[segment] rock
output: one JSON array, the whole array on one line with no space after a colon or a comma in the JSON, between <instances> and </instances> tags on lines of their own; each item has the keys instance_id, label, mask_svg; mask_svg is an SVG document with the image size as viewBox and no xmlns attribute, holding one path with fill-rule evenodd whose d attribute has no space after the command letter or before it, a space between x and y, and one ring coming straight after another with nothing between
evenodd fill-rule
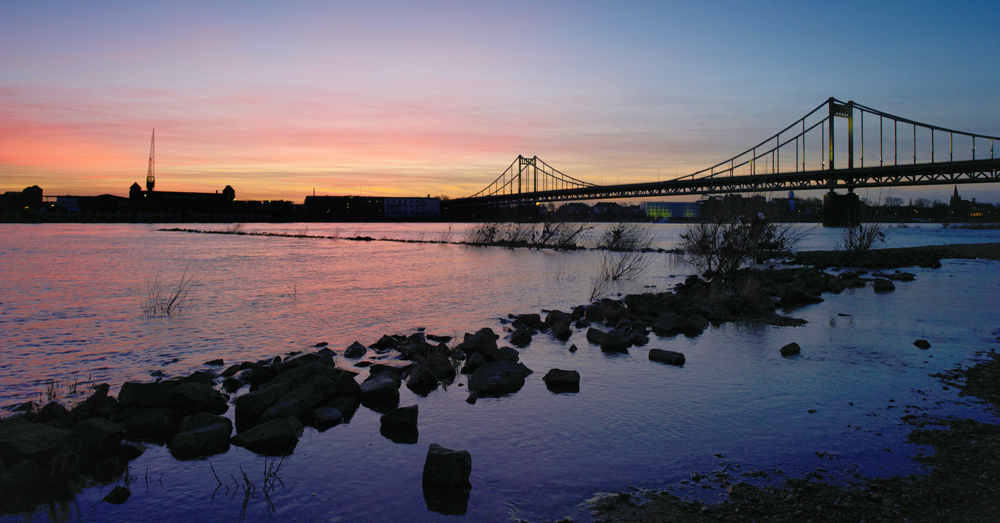
<instances>
[{"instance_id":1,"label":"rock","mask_svg":"<svg viewBox=\"0 0 1000 523\"><path fill-rule=\"evenodd\" d=\"M178 433L167 446L173 456L178 459L185 460L214 455L228 451L230 446L230 438L232 431L232 422L227 418L206 413L199 413L185 417L182 421Z\"/></svg>"},{"instance_id":2,"label":"rock","mask_svg":"<svg viewBox=\"0 0 1000 523\"><path fill-rule=\"evenodd\" d=\"M343 423L348 423L351 419L360 405L359 399L351 396L341 396L331 401L328 406L336 409L340 411L343 417Z\"/></svg>"},{"instance_id":3,"label":"rock","mask_svg":"<svg viewBox=\"0 0 1000 523\"><path fill-rule=\"evenodd\" d=\"M570 346L568 350L572 353L577 351L578 349L576 345L574 344Z\"/></svg>"},{"instance_id":4,"label":"rock","mask_svg":"<svg viewBox=\"0 0 1000 523\"><path fill-rule=\"evenodd\" d=\"M322 432L343 422L344 417L342 412L337 408L330 406L326 406L313 410L311 420L312 425Z\"/></svg>"},{"instance_id":5,"label":"rock","mask_svg":"<svg viewBox=\"0 0 1000 523\"><path fill-rule=\"evenodd\" d=\"M687 336L698 336L711 324L705 317L700 314L693 314L685 320L681 328L683 333Z\"/></svg>"},{"instance_id":6,"label":"rock","mask_svg":"<svg viewBox=\"0 0 1000 523\"><path fill-rule=\"evenodd\" d=\"M302 429L302 425L297 418L289 417L273 420L246 430L231 439L234 445L243 447L255 453L271 456L279 456L291 454L298 442L298 436Z\"/></svg>"},{"instance_id":7,"label":"rock","mask_svg":"<svg viewBox=\"0 0 1000 523\"><path fill-rule=\"evenodd\" d=\"M799 288L790 288L781 296L781 306L789 306L813 304L823 302L823 298L810 294Z\"/></svg>"},{"instance_id":8,"label":"rock","mask_svg":"<svg viewBox=\"0 0 1000 523\"><path fill-rule=\"evenodd\" d=\"M496 361L508 361L517 362L519 359L519 353L517 350L510 347L501 347L497 349L496 356Z\"/></svg>"},{"instance_id":9,"label":"rock","mask_svg":"<svg viewBox=\"0 0 1000 523\"><path fill-rule=\"evenodd\" d=\"M520 315L512 322L512 326L516 329L536 329L542 326L542 321L540 315L532 313L533 314L524 314Z\"/></svg>"},{"instance_id":10,"label":"rock","mask_svg":"<svg viewBox=\"0 0 1000 523\"><path fill-rule=\"evenodd\" d=\"M589 342L596 345L601 345L607 333L596 328L590 327L586 333L586 337Z\"/></svg>"},{"instance_id":11,"label":"rock","mask_svg":"<svg viewBox=\"0 0 1000 523\"><path fill-rule=\"evenodd\" d=\"M476 392L471 392L467 397L466 402L469 404L476 404L479 396L480 395Z\"/></svg>"},{"instance_id":12,"label":"rock","mask_svg":"<svg viewBox=\"0 0 1000 523\"><path fill-rule=\"evenodd\" d=\"M659 336L672 336L680 333L687 319L682 316L671 313L660 315L652 325L652 329L655 334Z\"/></svg>"},{"instance_id":13,"label":"rock","mask_svg":"<svg viewBox=\"0 0 1000 523\"><path fill-rule=\"evenodd\" d=\"M291 416L306 420L311 411L330 399L337 393L336 384L328 375L314 374L306 381L284 395L262 413L255 423L259 424L275 419Z\"/></svg>"},{"instance_id":14,"label":"rock","mask_svg":"<svg viewBox=\"0 0 1000 523\"><path fill-rule=\"evenodd\" d=\"M513 332L510 336L510 343L517 347L524 347L531 343L532 338L532 334L530 330L526 329L518 329Z\"/></svg>"},{"instance_id":15,"label":"rock","mask_svg":"<svg viewBox=\"0 0 1000 523\"><path fill-rule=\"evenodd\" d=\"M227 392L231 394L236 392L243 387L244 383L240 379L233 377L228 377L222 382L223 389Z\"/></svg>"},{"instance_id":16,"label":"rock","mask_svg":"<svg viewBox=\"0 0 1000 523\"><path fill-rule=\"evenodd\" d=\"M120 426L104 418L91 418L80 422L73 426L72 430L77 434L84 449L90 457L103 458L119 454L123 440L128 432Z\"/></svg>"},{"instance_id":17,"label":"rock","mask_svg":"<svg viewBox=\"0 0 1000 523\"><path fill-rule=\"evenodd\" d=\"M891 274L886 277L890 280L897 281L902 281L907 282L915 280L915 275L911 273L905 272L896 272L898 273Z\"/></svg>"},{"instance_id":18,"label":"rock","mask_svg":"<svg viewBox=\"0 0 1000 523\"><path fill-rule=\"evenodd\" d=\"M606 333L601 340L600 347L603 352L618 353L627 353L629 348L634 344L631 332L617 330L613 330Z\"/></svg>"},{"instance_id":19,"label":"rock","mask_svg":"<svg viewBox=\"0 0 1000 523\"><path fill-rule=\"evenodd\" d=\"M226 378L234 376L242 369L242 365L231 365L226 369L222 372L220 376Z\"/></svg>"},{"instance_id":20,"label":"rock","mask_svg":"<svg viewBox=\"0 0 1000 523\"><path fill-rule=\"evenodd\" d=\"M4 422L0 424L0 459L6 466L11 467L24 460L30 460L38 463L45 464L57 454L66 449L76 451L80 445L79 435L71 430L52 427L44 424L30 423Z\"/></svg>"},{"instance_id":21,"label":"rock","mask_svg":"<svg viewBox=\"0 0 1000 523\"><path fill-rule=\"evenodd\" d=\"M413 406L402 407L394 409L382 415L380 421L382 426L398 427L403 426L410 426L415 428L417 424L418 414L418 405L411 405Z\"/></svg>"},{"instance_id":22,"label":"rock","mask_svg":"<svg viewBox=\"0 0 1000 523\"><path fill-rule=\"evenodd\" d=\"M121 455L125 460L131 461L138 458L145 452L146 448L142 443L136 442L127 442L122 444L121 449Z\"/></svg>"},{"instance_id":23,"label":"rock","mask_svg":"<svg viewBox=\"0 0 1000 523\"><path fill-rule=\"evenodd\" d=\"M890 292L895 290L895 286L890 280L886 279L875 279L873 282L873 288L876 293Z\"/></svg>"},{"instance_id":24,"label":"rock","mask_svg":"<svg viewBox=\"0 0 1000 523\"><path fill-rule=\"evenodd\" d=\"M378 412L386 412L394 408L398 405L400 380L395 374L388 372L369 376L361 385L361 404Z\"/></svg>"},{"instance_id":25,"label":"rock","mask_svg":"<svg viewBox=\"0 0 1000 523\"><path fill-rule=\"evenodd\" d=\"M439 513L448 516L460 516L465 515L467 511L471 488L462 487L454 488L431 487L426 485L422 488L426 507L428 511Z\"/></svg>"},{"instance_id":26,"label":"rock","mask_svg":"<svg viewBox=\"0 0 1000 523\"><path fill-rule=\"evenodd\" d=\"M48 423L65 418L69 415L69 411L59 403L54 401L49 401L38 413L33 420L34 423Z\"/></svg>"},{"instance_id":27,"label":"rock","mask_svg":"<svg viewBox=\"0 0 1000 523\"><path fill-rule=\"evenodd\" d=\"M472 374L481 366L487 363L485 356L478 352L475 352L468 357L461 371L464 374Z\"/></svg>"},{"instance_id":28,"label":"rock","mask_svg":"<svg viewBox=\"0 0 1000 523\"><path fill-rule=\"evenodd\" d=\"M369 347L381 352L389 350L394 349L399 345L399 340L393 337L387 335L383 335L376 343L369 346Z\"/></svg>"},{"instance_id":29,"label":"rock","mask_svg":"<svg viewBox=\"0 0 1000 523\"><path fill-rule=\"evenodd\" d=\"M193 383L210 386L213 386L217 376L213 372L197 371L186 377L179 378L178 382L182 384L185 383Z\"/></svg>"},{"instance_id":30,"label":"rock","mask_svg":"<svg viewBox=\"0 0 1000 523\"><path fill-rule=\"evenodd\" d=\"M580 375L577 371L556 369L551 369L543 378L547 388L553 392L579 392Z\"/></svg>"},{"instance_id":31,"label":"rock","mask_svg":"<svg viewBox=\"0 0 1000 523\"><path fill-rule=\"evenodd\" d=\"M470 377L468 382L469 390L476 392L481 396L500 396L518 391L523 386L525 377L532 372L523 365L524 364L506 361L488 363L478 368Z\"/></svg>"},{"instance_id":32,"label":"rock","mask_svg":"<svg viewBox=\"0 0 1000 523\"><path fill-rule=\"evenodd\" d=\"M408 377L406 383L407 388L419 395L425 396L438 387L438 380L434 373L427 367L418 363L414 363L408 370Z\"/></svg>"},{"instance_id":33,"label":"rock","mask_svg":"<svg viewBox=\"0 0 1000 523\"><path fill-rule=\"evenodd\" d=\"M69 414L71 419L75 422L95 417L108 418L112 417L112 400L107 395L109 388L109 384L102 384L95 387L95 392L89 397L71 410Z\"/></svg>"},{"instance_id":34,"label":"rock","mask_svg":"<svg viewBox=\"0 0 1000 523\"><path fill-rule=\"evenodd\" d=\"M192 382L179 384L170 391L168 399L168 406L186 413L207 412L218 415L226 412L229 407L226 398L210 385Z\"/></svg>"},{"instance_id":35,"label":"rock","mask_svg":"<svg viewBox=\"0 0 1000 523\"><path fill-rule=\"evenodd\" d=\"M180 420L181 416L179 412L163 408L133 409L122 412L116 418L116 422L125 430L129 439L152 442L158 444L165 444L177 433L178 429L175 419Z\"/></svg>"},{"instance_id":36,"label":"rock","mask_svg":"<svg viewBox=\"0 0 1000 523\"><path fill-rule=\"evenodd\" d=\"M252 426L262 414L282 397L290 391L290 386L286 383L280 383L275 385L237 397L234 401L236 426L239 428Z\"/></svg>"},{"instance_id":37,"label":"rock","mask_svg":"<svg viewBox=\"0 0 1000 523\"><path fill-rule=\"evenodd\" d=\"M479 352L487 356L495 351L497 347L496 342L498 336L489 328L484 328L471 335L466 334L464 341L458 346L465 354L470 355L474 352Z\"/></svg>"},{"instance_id":38,"label":"rock","mask_svg":"<svg viewBox=\"0 0 1000 523\"><path fill-rule=\"evenodd\" d=\"M685 356L679 352L653 348L655 349L650 349L648 357L649 360L668 364L680 366L685 363Z\"/></svg>"},{"instance_id":39,"label":"rock","mask_svg":"<svg viewBox=\"0 0 1000 523\"><path fill-rule=\"evenodd\" d=\"M918 339L912 344L919 348L923 350L926 350L930 348L931 344L927 341L922 339Z\"/></svg>"},{"instance_id":40,"label":"rock","mask_svg":"<svg viewBox=\"0 0 1000 523\"><path fill-rule=\"evenodd\" d=\"M801 349L797 343L794 342L781 347L780 352L782 356L787 356L796 355L800 353Z\"/></svg>"},{"instance_id":41,"label":"rock","mask_svg":"<svg viewBox=\"0 0 1000 523\"><path fill-rule=\"evenodd\" d=\"M224 360L222 359L215 359L205 362L205 365L216 366L220 366L224 365Z\"/></svg>"},{"instance_id":42,"label":"rock","mask_svg":"<svg viewBox=\"0 0 1000 523\"><path fill-rule=\"evenodd\" d=\"M348 347L345 351L344 355L346 358L350 358L354 359L363 357L367 353L367 349L364 345L356 341Z\"/></svg>"},{"instance_id":43,"label":"rock","mask_svg":"<svg viewBox=\"0 0 1000 523\"><path fill-rule=\"evenodd\" d=\"M471 488L469 481L472 465L471 454L467 451L451 450L433 442L429 447L423 471L422 483L424 487L463 488Z\"/></svg>"},{"instance_id":44,"label":"rock","mask_svg":"<svg viewBox=\"0 0 1000 523\"><path fill-rule=\"evenodd\" d=\"M418 428L417 430L418 407L414 404L413 406L403 407L395 409L383 415L380 420L381 421L380 432L383 436L398 444L417 444L419 437Z\"/></svg>"},{"instance_id":45,"label":"rock","mask_svg":"<svg viewBox=\"0 0 1000 523\"><path fill-rule=\"evenodd\" d=\"M561 341L566 341L572 336L572 331L569 325L569 322L561 321L555 321L549 328L549 334Z\"/></svg>"},{"instance_id":46,"label":"rock","mask_svg":"<svg viewBox=\"0 0 1000 523\"><path fill-rule=\"evenodd\" d=\"M129 499L131 492L126 487L116 486L104 497L102 501L118 505L125 503Z\"/></svg>"}]
</instances>

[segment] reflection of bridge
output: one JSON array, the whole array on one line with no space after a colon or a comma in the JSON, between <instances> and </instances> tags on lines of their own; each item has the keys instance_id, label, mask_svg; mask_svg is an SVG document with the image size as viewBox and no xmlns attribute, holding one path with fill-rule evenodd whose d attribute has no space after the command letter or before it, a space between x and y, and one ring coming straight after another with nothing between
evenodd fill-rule
<instances>
[{"instance_id":1,"label":"reflection of bridge","mask_svg":"<svg viewBox=\"0 0 1000 523\"><path fill-rule=\"evenodd\" d=\"M781 131L740 154L703 170L674 179L658 182L611 185L595 185L566 175L536 158L518 157L507 170L483 190L470 197L452 200L452 207L514 204L555 201L727 193L749 193L792 190L869 188L1000 182L1000 158L994 157L994 145L1000 138L938 127L891 115L850 101L845 103L831 98ZM838 146L835 122L839 117L847 120L845 144ZM877 153L877 160L866 158L866 146ZM988 159L984 150L988 142Z\"/></svg>"}]
</instances>

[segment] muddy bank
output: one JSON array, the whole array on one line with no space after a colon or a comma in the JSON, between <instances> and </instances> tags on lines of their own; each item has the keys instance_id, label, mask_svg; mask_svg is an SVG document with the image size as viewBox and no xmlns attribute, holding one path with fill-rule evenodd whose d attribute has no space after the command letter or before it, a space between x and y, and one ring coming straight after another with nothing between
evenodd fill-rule
<instances>
[{"instance_id":1,"label":"muddy bank","mask_svg":"<svg viewBox=\"0 0 1000 523\"><path fill-rule=\"evenodd\" d=\"M683 501L666 490L639 496L632 492L608 495L593 502L597 521L698 523L703 522L784 522L803 521L826 522L996 522L1000 486L1000 425L972 420L909 415L902 418L914 427L907 440L911 443L933 447L932 455L921 455L917 459L928 468L928 474L884 479L862 479L847 487L828 484L811 477L790 479L780 486L763 488L736 481L727 487L728 500L716 505ZM995 413L1000 406L1000 354L991 351L978 354L985 359L973 366L936 375L945 385L959 388L964 395L976 397L986 401Z\"/></svg>"},{"instance_id":2,"label":"muddy bank","mask_svg":"<svg viewBox=\"0 0 1000 523\"><path fill-rule=\"evenodd\" d=\"M914 266L935 268L941 266L940 259L973 259L1000 260L1000 243L985 243L983 244L962 244L900 248L877 249L861 254L841 250L823 251L808 251L797 254L791 262L795 264L815 266L821 268L841 266L871 269L887 269Z\"/></svg>"}]
</instances>

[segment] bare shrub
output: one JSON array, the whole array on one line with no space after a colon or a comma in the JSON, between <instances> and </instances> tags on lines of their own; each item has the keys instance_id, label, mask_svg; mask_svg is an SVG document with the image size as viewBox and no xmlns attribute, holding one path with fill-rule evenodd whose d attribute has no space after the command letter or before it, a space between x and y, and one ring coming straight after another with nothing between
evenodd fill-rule
<instances>
[{"instance_id":1,"label":"bare shrub","mask_svg":"<svg viewBox=\"0 0 1000 523\"><path fill-rule=\"evenodd\" d=\"M754 263L761 263L789 253L803 236L803 232L792 224L774 222L768 219L764 211L754 204L754 198L734 204L725 204L702 222L690 224L681 236L680 249L684 251L689 262L699 269L712 274L727 274Z\"/></svg>"},{"instance_id":2,"label":"bare shrub","mask_svg":"<svg viewBox=\"0 0 1000 523\"><path fill-rule=\"evenodd\" d=\"M196 281L186 267L178 283L171 288L164 284L159 274L152 282L147 283L147 293L141 300L140 306L144 315L151 318L160 316L168 317L180 312L185 305L189 294Z\"/></svg>"},{"instance_id":3,"label":"bare shrub","mask_svg":"<svg viewBox=\"0 0 1000 523\"><path fill-rule=\"evenodd\" d=\"M859 221L857 225L844 227L841 244L844 250L856 254L864 254L876 248L876 244L885 242L888 227L884 220L887 206L881 201L875 207L859 206Z\"/></svg>"},{"instance_id":4,"label":"bare shrub","mask_svg":"<svg viewBox=\"0 0 1000 523\"><path fill-rule=\"evenodd\" d=\"M501 246L510 248L523 247L540 249L545 248L553 248L571 250L579 248L578 242L583 234L593 226L586 223L558 222L545 222L540 227L536 224L511 222L483 222L473 226L468 230L465 244L476 246Z\"/></svg>"},{"instance_id":5,"label":"bare shrub","mask_svg":"<svg viewBox=\"0 0 1000 523\"><path fill-rule=\"evenodd\" d=\"M597 248L602 250L598 269L592 280L591 300L605 295L613 282L621 280L629 280L638 278L647 270L649 262L645 255L644 250L649 248L652 242L652 238L648 229L643 224L620 222L607 229L601 237Z\"/></svg>"}]
</instances>

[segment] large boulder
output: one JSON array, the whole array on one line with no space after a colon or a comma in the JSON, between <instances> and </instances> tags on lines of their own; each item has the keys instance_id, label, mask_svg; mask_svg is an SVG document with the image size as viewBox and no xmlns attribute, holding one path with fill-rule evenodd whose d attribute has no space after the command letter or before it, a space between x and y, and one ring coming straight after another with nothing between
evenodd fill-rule
<instances>
[{"instance_id":1,"label":"large boulder","mask_svg":"<svg viewBox=\"0 0 1000 523\"><path fill-rule=\"evenodd\" d=\"M188 413L206 412L218 415L225 413L229 407L226 398L210 385L200 383L188 382L176 386L169 392L169 406L183 412Z\"/></svg>"},{"instance_id":2,"label":"large boulder","mask_svg":"<svg viewBox=\"0 0 1000 523\"><path fill-rule=\"evenodd\" d=\"M120 452L122 443L127 434L126 430L120 426L104 418L95 417L87 419L76 424L72 429L79 437L84 449L90 457L99 458L116 455Z\"/></svg>"},{"instance_id":3,"label":"large boulder","mask_svg":"<svg viewBox=\"0 0 1000 523\"><path fill-rule=\"evenodd\" d=\"M361 395L361 403L367 407L378 412L386 412L396 407L399 401L399 387L401 382L397 375L391 372L385 372L379 374L371 375L360 385Z\"/></svg>"},{"instance_id":4,"label":"large boulder","mask_svg":"<svg viewBox=\"0 0 1000 523\"><path fill-rule=\"evenodd\" d=\"M185 417L181 422L180 431L168 444L168 448L174 457L182 460L191 459L223 453L229 450L232 431L232 422L227 418L207 413L199 413Z\"/></svg>"},{"instance_id":5,"label":"large boulder","mask_svg":"<svg viewBox=\"0 0 1000 523\"><path fill-rule=\"evenodd\" d=\"M580 375L577 371L557 369L551 369L543 378L547 388L553 392L579 392Z\"/></svg>"},{"instance_id":6,"label":"large boulder","mask_svg":"<svg viewBox=\"0 0 1000 523\"><path fill-rule=\"evenodd\" d=\"M429 447L423 471L422 481L423 487L466 488L471 488L469 481L472 465L471 454L467 451L451 450L433 442Z\"/></svg>"},{"instance_id":7,"label":"large boulder","mask_svg":"<svg viewBox=\"0 0 1000 523\"><path fill-rule=\"evenodd\" d=\"M412 406L398 408L388 412L381 417L380 422L380 434L395 443L402 444L417 444L419 437L418 428L417 430L418 407L414 405Z\"/></svg>"},{"instance_id":8,"label":"large boulder","mask_svg":"<svg viewBox=\"0 0 1000 523\"><path fill-rule=\"evenodd\" d=\"M317 374L310 377L307 381L285 394L261 414L256 423L264 423L271 420L291 416L305 419L311 411L336 395L336 383L327 376Z\"/></svg>"},{"instance_id":9,"label":"large boulder","mask_svg":"<svg viewBox=\"0 0 1000 523\"><path fill-rule=\"evenodd\" d=\"M290 391L290 386L286 383L280 383L238 397L234 400L235 412L235 418L237 427L248 427L254 424L264 412L286 394Z\"/></svg>"},{"instance_id":10,"label":"large boulder","mask_svg":"<svg viewBox=\"0 0 1000 523\"><path fill-rule=\"evenodd\" d=\"M172 381L164 381L166 382L149 383L127 382L122 385L118 397L119 406L123 409L134 408L147 408L168 407L170 403L170 393L179 383Z\"/></svg>"},{"instance_id":11,"label":"large boulder","mask_svg":"<svg viewBox=\"0 0 1000 523\"><path fill-rule=\"evenodd\" d=\"M487 356L497 349L496 341L499 337L489 328L482 328L474 334L466 334L462 343L458 346L466 355L470 355L475 352L479 352Z\"/></svg>"},{"instance_id":12,"label":"large boulder","mask_svg":"<svg viewBox=\"0 0 1000 523\"><path fill-rule=\"evenodd\" d=\"M299 435L302 429L302 425L296 417L287 417L270 421L246 430L231 439L232 444L243 447L258 454L273 456L281 456L291 454L297 444Z\"/></svg>"},{"instance_id":13,"label":"large boulder","mask_svg":"<svg viewBox=\"0 0 1000 523\"><path fill-rule=\"evenodd\" d=\"M678 334L683 330L686 318L677 314L670 313L666 313L657 318L652 325L652 329L655 334L659 336L672 336Z\"/></svg>"},{"instance_id":14,"label":"large boulder","mask_svg":"<svg viewBox=\"0 0 1000 523\"><path fill-rule=\"evenodd\" d=\"M633 338L631 333L627 331L617 330L613 330L604 334L599 343L603 352L618 353L627 353L629 347L633 346Z\"/></svg>"},{"instance_id":15,"label":"large boulder","mask_svg":"<svg viewBox=\"0 0 1000 523\"><path fill-rule=\"evenodd\" d=\"M522 364L508 361L499 361L487 363L478 368L469 378L468 387L470 391L477 392L479 396L500 396L518 391L524 384L524 378L533 372Z\"/></svg>"},{"instance_id":16,"label":"large boulder","mask_svg":"<svg viewBox=\"0 0 1000 523\"><path fill-rule=\"evenodd\" d=\"M427 367L416 362L408 368L408 377L406 383L407 388L419 395L425 396L438 387L438 380L434 373Z\"/></svg>"},{"instance_id":17,"label":"large boulder","mask_svg":"<svg viewBox=\"0 0 1000 523\"><path fill-rule=\"evenodd\" d=\"M550 325L549 330L550 335L561 341L566 341L572 336L572 330L570 327L568 322L557 320Z\"/></svg>"},{"instance_id":18,"label":"large boulder","mask_svg":"<svg viewBox=\"0 0 1000 523\"><path fill-rule=\"evenodd\" d=\"M532 339L532 331L528 329L516 329L510 336L510 343L515 346L523 348L531 343Z\"/></svg>"},{"instance_id":19,"label":"large boulder","mask_svg":"<svg viewBox=\"0 0 1000 523\"><path fill-rule=\"evenodd\" d=\"M649 360L672 365L680 366L685 363L685 356L679 352L653 348L655 349L650 349L648 356Z\"/></svg>"},{"instance_id":20,"label":"large boulder","mask_svg":"<svg viewBox=\"0 0 1000 523\"><path fill-rule=\"evenodd\" d=\"M175 410L163 408L142 408L140 409L131 409L121 412L116 418L116 422L125 430L129 439L141 441L146 441L159 444L165 444L178 432L178 422L183 415Z\"/></svg>"},{"instance_id":21,"label":"large boulder","mask_svg":"<svg viewBox=\"0 0 1000 523\"><path fill-rule=\"evenodd\" d=\"M52 427L44 424L31 423L3 422L0 426L0 459L6 466L10 467L24 460L30 460L41 464L45 464L64 449L77 450L80 444L79 435L71 430Z\"/></svg>"}]
</instances>

